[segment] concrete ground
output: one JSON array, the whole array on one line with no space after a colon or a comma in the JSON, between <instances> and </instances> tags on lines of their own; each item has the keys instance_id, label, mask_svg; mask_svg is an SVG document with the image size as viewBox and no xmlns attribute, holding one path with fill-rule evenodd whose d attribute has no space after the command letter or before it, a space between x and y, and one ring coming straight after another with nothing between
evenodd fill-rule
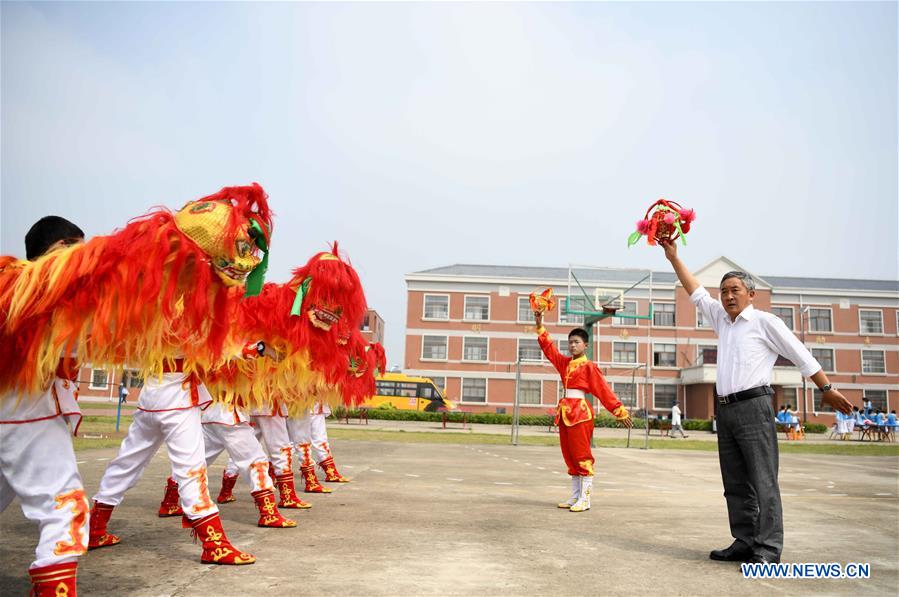
<instances>
[{"instance_id":1,"label":"concrete ground","mask_svg":"<svg viewBox=\"0 0 899 597\"><path fill-rule=\"evenodd\" d=\"M692 451L600 449L593 510L579 515L554 507L570 490L557 447L420 444L347 440L334 445L337 463L353 483L333 486L334 494L307 496L314 509L292 513L300 523L297 529L259 529L246 485L238 485L238 501L221 507L227 533L236 545L256 555L259 562L249 567L220 567L199 564L199 550L178 520L155 517L168 471L164 450L152 461L143 478L113 515L109 529L123 538L121 545L88 553L79 569L79 589L83 595L189 596L274 595L632 595L656 593L676 595L861 594L895 594L899 581L899 461L894 457L856 457L783 454L780 462L786 526L785 562L869 562L870 580L744 580L736 564L709 561L708 550L730 544L716 453ZM27 571L38 532L14 502L0 517L1 595L24 595L28 592ZM88 450L77 453L87 490L93 492L113 450ZM217 493L223 460L210 471L211 491Z\"/></svg>"}]
</instances>

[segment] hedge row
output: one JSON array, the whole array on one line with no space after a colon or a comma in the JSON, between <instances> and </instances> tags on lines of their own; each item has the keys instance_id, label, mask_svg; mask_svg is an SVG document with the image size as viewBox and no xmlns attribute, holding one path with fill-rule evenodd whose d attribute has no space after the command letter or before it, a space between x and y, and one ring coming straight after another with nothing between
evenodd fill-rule
<instances>
[{"instance_id":1,"label":"hedge row","mask_svg":"<svg viewBox=\"0 0 899 597\"><path fill-rule=\"evenodd\" d=\"M380 420L411 421L442 422L444 413L404 410L392 408L375 408L368 410L368 418ZM488 413L467 413L467 421L471 423L512 425L512 415L508 414ZM550 415L520 415L519 419L520 425L535 426L549 426L552 420ZM712 428L711 420L687 419L682 422L685 430L702 431L710 432ZM619 427L618 422L613 418L603 414L595 417L595 426L604 428ZM821 424L807 423L805 429L807 433L823 433L827 430L826 426ZM446 417L448 422L461 423L463 419L463 412L449 412ZM633 418L634 428L643 429L646 422L640 418ZM346 409L341 406L333 410L336 417L341 418L345 416ZM660 422L656 419L650 419L649 423L650 429L658 429ZM350 412L350 417L359 417L360 411L353 408Z\"/></svg>"}]
</instances>

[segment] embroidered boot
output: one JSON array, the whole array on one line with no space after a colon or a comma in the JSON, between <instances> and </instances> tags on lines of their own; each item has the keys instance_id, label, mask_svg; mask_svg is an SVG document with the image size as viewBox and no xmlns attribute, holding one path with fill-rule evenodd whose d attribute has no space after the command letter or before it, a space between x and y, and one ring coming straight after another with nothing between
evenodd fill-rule
<instances>
[{"instance_id":1,"label":"embroidered boot","mask_svg":"<svg viewBox=\"0 0 899 597\"><path fill-rule=\"evenodd\" d=\"M593 480L593 476L583 476L581 479L581 490L577 502L569 508L571 512L582 512L591 509L591 496Z\"/></svg>"},{"instance_id":2,"label":"embroidered boot","mask_svg":"<svg viewBox=\"0 0 899 597\"><path fill-rule=\"evenodd\" d=\"M107 523L115 506L105 504L95 501L92 509L90 513L89 536L88 550L119 544L120 540L117 536L107 533Z\"/></svg>"},{"instance_id":3,"label":"embroidered boot","mask_svg":"<svg viewBox=\"0 0 899 597\"><path fill-rule=\"evenodd\" d=\"M238 565L253 564L257 559L250 554L241 551L229 542L222 527L221 520L218 513L214 513L200 519L192 521L183 517L183 525L187 528L193 527L192 534L201 540L203 549L201 555L201 562L210 564L229 565Z\"/></svg>"},{"instance_id":4,"label":"embroidered boot","mask_svg":"<svg viewBox=\"0 0 899 597\"><path fill-rule=\"evenodd\" d=\"M180 504L177 482L170 476L167 480L167 484L164 496L159 508L158 513L158 517L169 517L182 515L183 511Z\"/></svg>"},{"instance_id":5,"label":"embroidered boot","mask_svg":"<svg viewBox=\"0 0 899 597\"><path fill-rule=\"evenodd\" d=\"M273 490L267 489L251 493L256 503L260 516L258 523L259 527L280 528L288 528L298 526L295 521L283 517L278 510L275 500Z\"/></svg>"},{"instance_id":6,"label":"embroidered boot","mask_svg":"<svg viewBox=\"0 0 899 597\"><path fill-rule=\"evenodd\" d=\"M220 492L216 500L220 504L236 501L236 499L233 495L232 491L238 478L238 474L232 476L223 471L222 484Z\"/></svg>"},{"instance_id":7,"label":"embroidered boot","mask_svg":"<svg viewBox=\"0 0 899 597\"><path fill-rule=\"evenodd\" d=\"M312 507L312 505L300 499L296 493L294 477L292 473L287 473L276 477L276 483L280 496L278 507L282 508L303 509L307 509Z\"/></svg>"},{"instance_id":8,"label":"embroidered boot","mask_svg":"<svg viewBox=\"0 0 899 597\"><path fill-rule=\"evenodd\" d=\"M35 597L76 597L77 592L76 587L77 562L68 562L33 568L29 570L32 586L30 596Z\"/></svg>"},{"instance_id":9,"label":"embroidered boot","mask_svg":"<svg viewBox=\"0 0 899 597\"><path fill-rule=\"evenodd\" d=\"M332 490L321 485L318 480L315 473L314 465L310 465L306 466L300 466L305 483L305 493L330 493Z\"/></svg>"},{"instance_id":10,"label":"embroidered boot","mask_svg":"<svg viewBox=\"0 0 899 597\"><path fill-rule=\"evenodd\" d=\"M350 480L342 476L337 470L332 456L330 456L318 464L322 468L326 475L326 482L346 483L350 481Z\"/></svg>"},{"instance_id":11,"label":"embroidered boot","mask_svg":"<svg viewBox=\"0 0 899 597\"><path fill-rule=\"evenodd\" d=\"M573 475L571 478L571 485L572 493L568 501L564 502L558 504L558 508L568 509L575 505L580 494L581 488L581 476Z\"/></svg>"}]
</instances>

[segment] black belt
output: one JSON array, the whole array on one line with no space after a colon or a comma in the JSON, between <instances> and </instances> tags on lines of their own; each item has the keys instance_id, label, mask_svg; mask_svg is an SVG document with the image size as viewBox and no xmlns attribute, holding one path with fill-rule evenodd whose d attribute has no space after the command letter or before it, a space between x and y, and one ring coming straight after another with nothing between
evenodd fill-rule
<instances>
[{"instance_id":1,"label":"black belt","mask_svg":"<svg viewBox=\"0 0 899 597\"><path fill-rule=\"evenodd\" d=\"M725 405L762 396L767 396L774 395L775 392L771 386L765 385L722 396L717 397L719 405Z\"/></svg>"}]
</instances>

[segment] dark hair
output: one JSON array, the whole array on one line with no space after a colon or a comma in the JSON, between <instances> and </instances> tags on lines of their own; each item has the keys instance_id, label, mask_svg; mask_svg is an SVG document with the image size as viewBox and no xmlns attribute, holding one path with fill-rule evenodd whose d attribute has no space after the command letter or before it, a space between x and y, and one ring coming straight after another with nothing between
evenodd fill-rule
<instances>
[{"instance_id":1,"label":"dark hair","mask_svg":"<svg viewBox=\"0 0 899 597\"><path fill-rule=\"evenodd\" d=\"M753 278L748 274L746 272L734 270L728 272L723 276L719 285L724 283L727 279L734 278L740 279L749 291L755 290L755 284Z\"/></svg>"},{"instance_id":2,"label":"dark hair","mask_svg":"<svg viewBox=\"0 0 899 597\"><path fill-rule=\"evenodd\" d=\"M575 328L569 332L568 337L570 340L572 336L580 337L585 343L589 341L589 334L585 329L581 328Z\"/></svg>"},{"instance_id":3,"label":"dark hair","mask_svg":"<svg viewBox=\"0 0 899 597\"><path fill-rule=\"evenodd\" d=\"M52 215L41 218L30 228L25 237L26 256L27 260L34 260L42 255L55 243L61 240L72 239L84 239L84 232L76 225L62 217Z\"/></svg>"}]
</instances>

